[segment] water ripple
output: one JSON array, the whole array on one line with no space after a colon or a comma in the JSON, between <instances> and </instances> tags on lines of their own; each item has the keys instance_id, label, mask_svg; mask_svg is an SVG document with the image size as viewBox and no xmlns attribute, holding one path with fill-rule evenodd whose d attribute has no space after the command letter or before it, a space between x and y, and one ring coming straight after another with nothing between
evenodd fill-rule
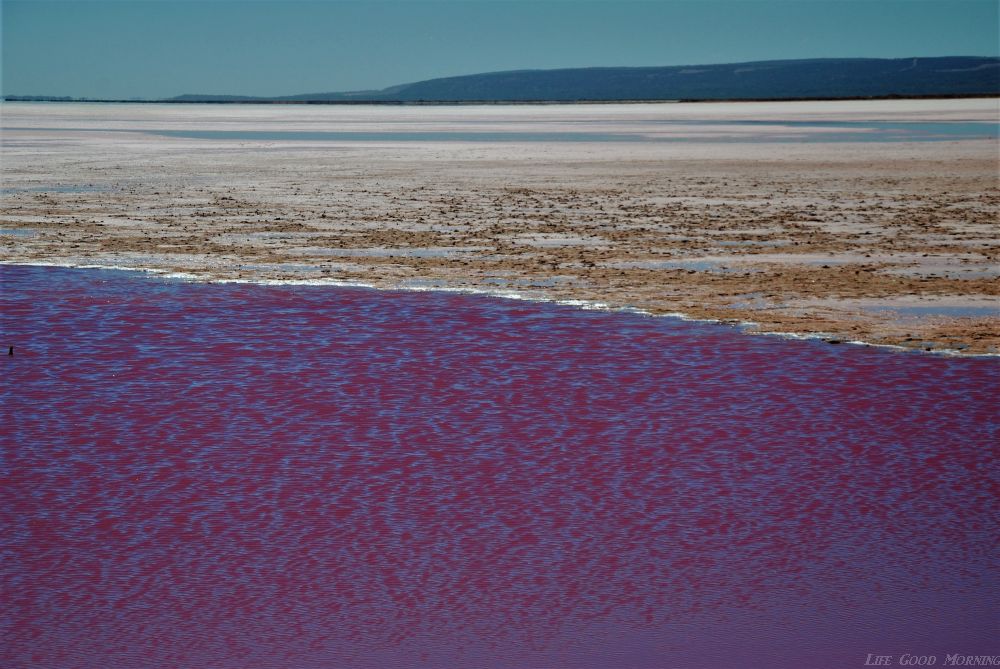
<instances>
[{"instance_id":1,"label":"water ripple","mask_svg":"<svg viewBox=\"0 0 1000 669\"><path fill-rule=\"evenodd\" d=\"M994 652L997 619L998 364L994 360L932 357L742 335L726 327L448 293L385 292L346 288L195 284L97 271L1 266L3 331L17 355L5 357L0 444L3 600L0 658L10 667L397 667L431 666L700 667L861 666L867 653Z\"/></svg>"}]
</instances>

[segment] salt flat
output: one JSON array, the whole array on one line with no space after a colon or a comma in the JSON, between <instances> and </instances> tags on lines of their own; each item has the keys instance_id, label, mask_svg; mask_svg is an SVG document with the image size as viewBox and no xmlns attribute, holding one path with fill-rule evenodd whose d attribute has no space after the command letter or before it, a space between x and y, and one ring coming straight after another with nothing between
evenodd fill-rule
<instances>
[{"instance_id":1,"label":"salt flat","mask_svg":"<svg viewBox=\"0 0 1000 669\"><path fill-rule=\"evenodd\" d=\"M428 285L496 291L499 282L532 297L597 301L614 306L756 323L761 330L827 333L831 338L995 353L1000 342L1000 297L996 281L1000 206L996 99L821 102L409 107L245 105L3 104L1 229L0 243L5 261L143 267L186 272L205 279L338 279L388 287ZM925 136L963 122L991 126L992 136ZM873 307L901 302L932 307L915 316ZM183 133L218 133L213 139ZM970 301L980 309L961 312Z\"/></svg>"}]
</instances>

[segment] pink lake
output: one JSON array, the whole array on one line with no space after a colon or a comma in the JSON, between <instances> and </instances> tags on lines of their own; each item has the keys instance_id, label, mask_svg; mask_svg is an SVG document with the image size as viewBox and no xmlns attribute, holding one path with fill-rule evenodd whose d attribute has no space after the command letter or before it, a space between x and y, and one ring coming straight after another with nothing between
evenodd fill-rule
<instances>
[{"instance_id":1,"label":"pink lake","mask_svg":"<svg viewBox=\"0 0 1000 669\"><path fill-rule=\"evenodd\" d=\"M44 668L96 667L317 668L343 667L640 668L862 667L869 654L901 656L1000 655L998 460L1000 364L997 359L951 357L746 335L728 327L457 294L320 287L198 284L129 273L0 265L3 345L15 344L15 356L4 356L0 445L0 666Z\"/></svg>"}]
</instances>

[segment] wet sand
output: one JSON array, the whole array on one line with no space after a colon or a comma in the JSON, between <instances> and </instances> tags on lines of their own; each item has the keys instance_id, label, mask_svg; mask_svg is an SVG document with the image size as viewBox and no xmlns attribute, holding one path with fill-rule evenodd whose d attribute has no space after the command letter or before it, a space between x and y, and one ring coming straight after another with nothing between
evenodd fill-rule
<instances>
[{"instance_id":1,"label":"wet sand","mask_svg":"<svg viewBox=\"0 0 1000 669\"><path fill-rule=\"evenodd\" d=\"M215 106L5 104L3 108L3 202L0 213L0 246L4 261L138 267L188 273L203 279L332 279L386 287L432 287L514 292L539 299L577 300L735 322L753 321L759 331L820 334L830 339L987 354L1000 351L999 143L994 139L931 141L811 141L823 127L740 126L743 120L972 120L997 122L998 100L829 103L352 109ZM469 131L628 133L662 141L359 141L200 139L151 135L150 130Z\"/></svg>"}]
</instances>

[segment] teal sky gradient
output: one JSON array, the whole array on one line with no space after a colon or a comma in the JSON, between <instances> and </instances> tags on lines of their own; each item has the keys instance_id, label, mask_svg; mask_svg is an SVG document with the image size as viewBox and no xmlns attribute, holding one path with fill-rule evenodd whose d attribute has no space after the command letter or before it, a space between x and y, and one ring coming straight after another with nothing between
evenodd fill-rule
<instances>
[{"instance_id":1,"label":"teal sky gradient","mask_svg":"<svg viewBox=\"0 0 1000 669\"><path fill-rule=\"evenodd\" d=\"M2 0L2 92L6 95L59 95L106 98L153 98L195 93L265 96L378 88L430 78L501 70L599 66L640 66L695 64L812 57L898 57L948 55L1000 56L1000 5L994 0L608 0L588 2L565 0L523 2L499 0L406 1L186 0L133 0L119 3L100 0Z\"/></svg>"}]
</instances>

